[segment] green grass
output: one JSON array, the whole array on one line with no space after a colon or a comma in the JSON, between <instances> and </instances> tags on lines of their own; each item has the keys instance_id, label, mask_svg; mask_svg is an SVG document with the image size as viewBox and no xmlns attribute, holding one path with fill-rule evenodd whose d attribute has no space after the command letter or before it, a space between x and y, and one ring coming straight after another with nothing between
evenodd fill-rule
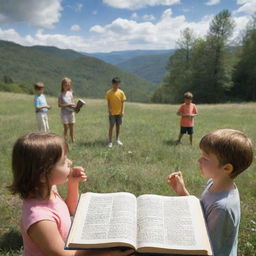
<instances>
[{"instance_id":1,"label":"green grass","mask_svg":"<svg viewBox=\"0 0 256 256\"><path fill-rule=\"evenodd\" d=\"M106 146L107 141L108 125L106 102L102 100L88 100L86 105L76 117L77 121L75 127L76 143L70 145L69 157L75 165L82 165L85 169L89 179L80 185L80 192L92 191L99 192L129 191L137 195L148 193L167 195L175 195L167 186L166 180L168 174L176 170L183 171L186 184L190 192L198 196L203 191L206 181L199 175L197 160L200 154L198 144L201 137L208 132L218 128L234 128L245 132L255 142L256 138L255 103L242 104L198 105L200 115L196 119L194 142L192 148L188 142L188 137L184 136L182 144L177 146L173 145L179 131L179 118L175 115L178 105L154 105L134 103L127 103L123 126L121 132L121 139L124 144L123 148L115 146L110 151ZM4 186L11 183L11 152L13 144L18 137L28 132L36 130L35 116L33 106L33 96L7 93L0 93L0 165L1 169L0 190L0 256L21 255L21 238L19 232L19 220L21 205L19 198L10 195ZM256 183L255 162L251 167L237 178L236 182L240 192L242 216L239 237L239 256L256 256ZM62 134L62 130L56 98L48 98L49 103L54 107L49 113L49 123L52 132ZM65 186L60 186L60 193L65 197Z\"/></svg>"}]
</instances>

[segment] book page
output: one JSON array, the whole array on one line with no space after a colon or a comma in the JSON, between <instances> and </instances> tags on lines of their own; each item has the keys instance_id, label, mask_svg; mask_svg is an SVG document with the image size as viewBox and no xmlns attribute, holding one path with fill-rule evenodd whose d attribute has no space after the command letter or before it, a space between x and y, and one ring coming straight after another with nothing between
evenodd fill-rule
<instances>
[{"instance_id":1,"label":"book page","mask_svg":"<svg viewBox=\"0 0 256 256\"><path fill-rule=\"evenodd\" d=\"M85 103L85 101L81 99L80 98L77 102L75 109L76 112L79 112L81 108L82 108Z\"/></svg>"},{"instance_id":2,"label":"book page","mask_svg":"<svg viewBox=\"0 0 256 256\"><path fill-rule=\"evenodd\" d=\"M129 243L135 246L136 244L136 198L133 194L121 192L122 193L86 193L81 195L76 213L75 215L74 222L71 229L67 243L68 248L70 243L77 245L86 245L78 247L86 248L93 247L93 245L102 243L103 244L120 242Z\"/></svg>"},{"instance_id":3,"label":"book page","mask_svg":"<svg viewBox=\"0 0 256 256\"><path fill-rule=\"evenodd\" d=\"M210 250L210 245L204 242L204 236L208 237L203 223L198 220L203 218L201 211L200 201L195 196L173 197L150 195L144 195L137 198L137 226L138 230L137 239L137 247L154 247L171 249L176 250ZM200 231L203 225L204 232ZM197 218L199 214L200 218Z\"/></svg>"}]
</instances>

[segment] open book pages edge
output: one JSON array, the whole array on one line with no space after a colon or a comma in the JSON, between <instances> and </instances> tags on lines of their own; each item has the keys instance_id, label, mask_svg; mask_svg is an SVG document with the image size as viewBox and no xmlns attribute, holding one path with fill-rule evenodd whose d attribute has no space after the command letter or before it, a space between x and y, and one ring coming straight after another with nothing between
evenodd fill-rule
<instances>
[{"instance_id":1,"label":"open book pages edge","mask_svg":"<svg viewBox=\"0 0 256 256\"><path fill-rule=\"evenodd\" d=\"M208 254L210 253L206 250L191 250L173 249L169 249L158 247L149 247L151 246L147 247L138 248L137 252L142 253L148 253L165 254L177 254L194 255L202 255L209 256L213 254Z\"/></svg>"},{"instance_id":2,"label":"open book pages edge","mask_svg":"<svg viewBox=\"0 0 256 256\"><path fill-rule=\"evenodd\" d=\"M131 198L136 202L136 196L131 193L126 192L104 193L98 193L88 192L86 193L82 193L80 196L76 211L74 217L73 222L70 229L66 243L66 247L68 248L70 244L75 244L80 246L80 248L82 244L86 244L86 248L88 248L87 245L89 244L93 245L93 248L96 248L97 244L101 245L102 244L104 245L114 243L118 246L123 246L131 248L135 248L136 244L131 240L127 239L119 239L121 238L115 239L111 238L93 240L89 240L81 238L81 234L83 233L83 225L85 220L85 216L87 216L89 205L90 199L94 196L101 198L103 196L110 197L120 197L127 196ZM114 245L110 245L111 248Z\"/></svg>"},{"instance_id":3,"label":"open book pages edge","mask_svg":"<svg viewBox=\"0 0 256 256\"><path fill-rule=\"evenodd\" d=\"M193 196L186 196L182 197L178 196L162 196L150 194L146 194L138 197L137 200L146 200L147 198L156 202L156 205L150 207L157 207L159 212L162 206L157 206L158 202L161 203L168 202L171 206L175 205L175 202L178 203L179 208L174 208L179 212L173 211L172 207L165 212L164 216L168 216L179 225L180 219L177 219L177 216L184 217L186 222L186 216L192 221L191 225L194 234L195 244L188 245L177 243L170 244L166 239L164 243L149 241L151 242L140 241L136 246L141 249L137 250L139 251L143 248L155 248L156 252L158 252L162 249L167 252L173 251L178 252L186 252L190 251L195 253L196 252L200 252L204 255L212 255L212 252L207 232L204 218L201 206L200 201L197 197ZM186 202L188 203L189 215L185 215L177 210ZM171 232L175 237L175 233L173 233L172 228L167 228L173 226L169 224L169 226L165 226L164 232ZM180 225L181 230L184 229ZM148 215L146 211L145 216ZM139 215L138 218L139 221Z\"/></svg>"},{"instance_id":4,"label":"open book pages edge","mask_svg":"<svg viewBox=\"0 0 256 256\"><path fill-rule=\"evenodd\" d=\"M72 221L71 225L67 238L65 245L66 248L68 248L68 244L70 244L70 241L73 241L74 236L77 232L76 233L76 228L80 218L80 214L81 210L79 213L78 207L79 209L84 207L84 204L81 199L81 195L80 195L77 205L75 213L73 217L73 221Z\"/></svg>"},{"instance_id":5,"label":"open book pages edge","mask_svg":"<svg viewBox=\"0 0 256 256\"><path fill-rule=\"evenodd\" d=\"M201 227L201 228L200 232L203 239L204 244L205 248L208 248L208 251L209 255L213 255L212 249L209 236L208 234L207 227L204 215L203 216L203 211L202 206L199 200L199 199L195 198L198 200L199 204L196 204L196 207L199 208L195 211L197 211L197 214L194 216L196 217L198 222Z\"/></svg>"},{"instance_id":6,"label":"open book pages edge","mask_svg":"<svg viewBox=\"0 0 256 256\"><path fill-rule=\"evenodd\" d=\"M136 250L136 248L132 245L129 243L122 242L118 241L120 242L101 243L93 243L89 244L73 243L67 244L66 247L68 249L92 249L115 248L119 247L126 248L130 248Z\"/></svg>"},{"instance_id":7,"label":"open book pages edge","mask_svg":"<svg viewBox=\"0 0 256 256\"><path fill-rule=\"evenodd\" d=\"M77 103L81 104L82 105L86 104L86 102L82 99L79 98Z\"/></svg>"},{"instance_id":8,"label":"open book pages edge","mask_svg":"<svg viewBox=\"0 0 256 256\"><path fill-rule=\"evenodd\" d=\"M83 106L84 104L85 106L86 102L84 100L80 99L79 98L74 109L76 111L74 112L79 112L80 110Z\"/></svg>"}]
</instances>

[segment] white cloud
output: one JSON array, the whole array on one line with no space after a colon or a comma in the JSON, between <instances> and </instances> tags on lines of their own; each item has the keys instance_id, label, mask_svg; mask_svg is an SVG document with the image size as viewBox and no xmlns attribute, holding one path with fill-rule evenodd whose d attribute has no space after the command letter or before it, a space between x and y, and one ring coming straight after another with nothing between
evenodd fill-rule
<instances>
[{"instance_id":1,"label":"white cloud","mask_svg":"<svg viewBox=\"0 0 256 256\"><path fill-rule=\"evenodd\" d=\"M99 25L97 25L93 26L90 30L90 32L93 32L101 34L104 33L104 28L103 27Z\"/></svg>"},{"instance_id":2,"label":"white cloud","mask_svg":"<svg viewBox=\"0 0 256 256\"><path fill-rule=\"evenodd\" d=\"M243 13L251 15L255 13L256 11L256 0L237 0L237 5L241 5L242 6L238 8L235 12L236 13Z\"/></svg>"},{"instance_id":3,"label":"white cloud","mask_svg":"<svg viewBox=\"0 0 256 256\"><path fill-rule=\"evenodd\" d=\"M191 22L187 22L185 16L182 15L173 17L172 9L166 9L163 13L160 19L153 24L151 21L138 22L131 20L119 18L115 19L112 23L102 26L98 25L91 27L89 36L83 37L78 35L50 34L41 29L36 32L33 36L29 35L23 36L19 35L15 30L2 30L0 27L0 38L28 46L35 45L42 45L55 46L64 49L73 49L81 52L107 52L119 50L150 49L167 49L174 48L176 40L180 37L180 31L188 27L192 29L201 36L205 35L208 29L209 22L212 17L206 17L197 23Z\"/></svg>"},{"instance_id":4,"label":"white cloud","mask_svg":"<svg viewBox=\"0 0 256 256\"><path fill-rule=\"evenodd\" d=\"M91 13L94 15L95 15L99 12L96 10L95 10Z\"/></svg>"},{"instance_id":5,"label":"white cloud","mask_svg":"<svg viewBox=\"0 0 256 256\"><path fill-rule=\"evenodd\" d=\"M242 16L238 17L235 17L234 20L236 26L235 27L233 35L233 39L235 39L241 36L243 31L245 31L248 23L250 19L248 16Z\"/></svg>"},{"instance_id":6,"label":"white cloud","mask_svg":"<svg viewBox=\"0 0 256 256\"><path fill-rule=\"evenodd\" d=\"M97 38L97 42L102 42L105 46L102 48L109 51L115 50L138 49L165 49L174 48L176 40L180 37L180 31L188 27L192 29L201 36L205 35L208 31L209 23L212 17L207 17L196 23L194 22L187 22L184 15L173 17L172 9L166 9L163 13L159 21L154 24L151 22L142 22L140 23L133 20L129 20L120 18L116 19L112 23L105 26L94 26L89 30L95 33Z\"/></svg>"},{"instance_id":7,"label":"white cloud","mask_svg":"<svg viewBox=\"0 0 256 256\"><path fill-rule=\"evenodd\" d=\"M221 1L222 0L209 0L209 1L204 4L210 6L211 6L219 4Z\"/></svg>"},{"instance_id":8,"label":"white cloud","mask_svg":"<svg viewBox=\"0 0 256 256\"><path fill-rule=\"evenodd\" d=\"M67 5L64 7L69 8L76 12L80 12L82 10L83 6L84 5L80 3L76 3L73 5Z\"/></svg>"},{"instance_id":9,"label":"white cloud","mask_svg":"<svg viewBox=\"0 0 256 256\"><path fill-rule=\"evenodd\" d=\"M61 16L61 11L62 9L61 4L61 0L46 0L42 1L34 0L28 0L24 1L18 0L0 0L0 24L3 24L13 22L26 22L32 25L47 28L53 28L54 24L58 22Z\"/></svg>"},{"instance_id":10,"label":"white cloud","mask_svg":"<svg viewBox=\"0 0 256 256\"><path fill-rule=\"evenodd\" d=\"M147 14L142 17L143 19L143 20L147 21L151 21L155 20L155 17L153 15L149 15Z\"/></svg>"},{"instance_id":11,"label":"white cloud","mask_svg":"<svg viewBox=\"0 0 256 256\"><path fill-rule=\"evenodd\" d=\"M127 9L134 10L142 8L149 6L156 6L158 5L169 6L180 3L180 0L103 0L103 4L104 3L112 7L122 9Z\"/></svg>"},{"instance_id":12,"label":"white cloud","mask_svg":"<svg viewBox=\"0 0 256 256\"><path fill-rule=\"evenodd\" d=\"M79 31L80 30L80 26L76 24L75 24L71 26L70 30L73 31Z\"/></svg>"},{"instance_id":13,"label":"white cloud","mask_svg":"<svg viewBox=\"0 0 256 256\"><path fill-rule=\"evenodd\" d=\"M22 43L23 41L19 34L13 29L10 29L4 30L0 28L0 36L1 40L13 41L17 43Z\"/></svg>"},{"instance_id":14,"label":"white cloud","mask_svg":"<svg viewBox=\"0 0 256 256\"><path fill-rule=\"evenodd\" d=\"M134 12L133 14L132 12L131 19L137 19L138 17L138 16L136 12Z\"/></svg>"},{"instance_id":15,"label":"white cloud","mask_svg":"<svg viewBox=\"0 0 256 256\"><path fill-rule=\"evenodd\" d=\"M90 28L90 33L85 37L77 35L52 34L46 33L43 29L39 30L33 35L22 36L13 29L4 30L0 28L0 39L12 41L27 46L36 45L42 45L55 46L64 49L73 49L80 52L107 52L121 50L150 49L168 49L176 47L176 42L180 37L180 31L188 27L194 31L195 36L199 36L202 37L207 34L209 28L209 24L213 17L214 16L205 16L198 22L188 22L184 15L174 16L171 9L169 8L162 13L161 18L153 23L149 21L140 22L129 19L118 18L112 21L111 23L104 26L96 25ZM239 35L240 31L245 28L250 16L242 16L240 17L235 17L234 19L237 25L234 35Z\"/></svg>"}]
</instances>

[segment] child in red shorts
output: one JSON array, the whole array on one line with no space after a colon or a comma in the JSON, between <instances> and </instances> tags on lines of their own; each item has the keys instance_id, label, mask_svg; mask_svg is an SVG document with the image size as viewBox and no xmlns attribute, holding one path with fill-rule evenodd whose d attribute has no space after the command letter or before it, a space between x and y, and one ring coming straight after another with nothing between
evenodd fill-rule
<instances>
[{"instance_id":1,"label":"child in red shorts","mask_svg":"<svg viewBox=\"0 0 256 256\"><path fill-rule=\"evenodd\" d=\"M191 144L192 145L193 138L193 134L194 118L198 113L197 109L195 104L192 103L193 98L193 94L189 92L186 92L184 95L184 102L180 107L177 112L177 115L181 116L180 125L180 132L177 143L178 142L179 144L181 141L182 136L187 133L189 134L190 145Z\"/></svg>"}]
</instances>

